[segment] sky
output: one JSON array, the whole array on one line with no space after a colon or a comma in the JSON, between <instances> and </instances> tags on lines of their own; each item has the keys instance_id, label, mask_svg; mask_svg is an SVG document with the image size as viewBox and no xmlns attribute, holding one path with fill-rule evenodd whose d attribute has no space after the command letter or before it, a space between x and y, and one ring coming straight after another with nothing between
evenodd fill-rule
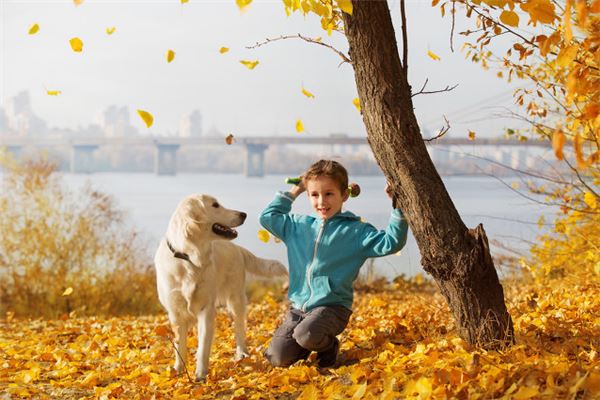
<instances>
[{"instance_id":1,"label":"sky","mask_svg":"<svg viewBox=\"0 0 600 400\"><path fill-rule=\"evenodd\" d=\"M132 125L145 135L175 135L181 119L196 109L202 113L204 132L214 129L237 136L266 135L296 135L296 120L302 120L306 130L303 134L323 135L345 133L351 136L364 136L365 130L361 116L351 102L357 95L352 68L329 49L299 40L282 40L252 49L246 48L266 39L299 33L311 37L321 36L325 42L344 52L348 49L346 38L336 31L329 38L316 16L297 13L287 17L281 1L256 0L242 13L233 0L190 0L184 5L178 0L86 0L79 7L70 0L0 0L0 107L21 91L29 90L34 112L52 127L74 128L96 122L101 112L111 105L128 106ZM409 81L416 92L428 78L428 91L458 84L452 92L414 97L415 111L422 129L433 134L444 126L444 115L451 124L450 137L466 137L471 129L480 137L498 136L517 123L497 116L512 105L512 86L467 60L461 50L463 36L454 35L454 53L450 48L450 18L442 19L438 8L431 8L431 0L407 0L409 39ZM398 40L400 15L398 0L389 0ZM154 124L148 129L136 113L139 108L154 115ZM83 53L73 53L68 40L78 36L84 43ZM260 60L255 69L249 71L239 60ZM170 48L176 52L174 62L166 63L165 54ZM29 26L39 24L39 33L28 35ZM314 99L301 95L302 86L314 94ZM60 96L48 96L46 90L61 90ZM438 62L427 55L429 50L441 57ZM112 35L106 35L106 27L116 27ZM230 47L230 52L219 54L220 47Z\"/></svg>"}]
</instances>

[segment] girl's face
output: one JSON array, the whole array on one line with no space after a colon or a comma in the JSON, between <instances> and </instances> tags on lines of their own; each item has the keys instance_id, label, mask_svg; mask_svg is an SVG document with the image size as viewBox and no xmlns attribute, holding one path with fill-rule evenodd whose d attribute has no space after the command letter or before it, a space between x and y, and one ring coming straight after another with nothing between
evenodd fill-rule
<instances>
[{"instance_id":1,"label":"girl's face","mask_svg":"<svg viewBox=\"0 0 600 400\"><path fill-rule=\"evenodd\" d=\"M312 207L320 217L326 220L330 218L341 211L343 203L347 200L349 195L347 191L341 192L339 183L329 177L323 176L309 179L306 183L306 189Z\"/></svg>"}]
</instances>

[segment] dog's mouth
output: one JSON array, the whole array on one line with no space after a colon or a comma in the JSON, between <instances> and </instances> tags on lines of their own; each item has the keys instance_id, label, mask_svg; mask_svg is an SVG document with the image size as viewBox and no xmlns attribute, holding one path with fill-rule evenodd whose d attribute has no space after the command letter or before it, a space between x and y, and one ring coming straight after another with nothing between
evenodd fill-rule
<instances>
[{"instance_id":1,"label":"dog's mouth","mask_svg":"<svg viewBox=\"0 0 600 400\"><path fill-rule=\"evenodd\" d=\"M218 223L214 223L212 226L212 231L216 234L225 238L230 239L235 239L238 235L237 231L231 228L224 225Z\"/></svg>"}]
</instances>

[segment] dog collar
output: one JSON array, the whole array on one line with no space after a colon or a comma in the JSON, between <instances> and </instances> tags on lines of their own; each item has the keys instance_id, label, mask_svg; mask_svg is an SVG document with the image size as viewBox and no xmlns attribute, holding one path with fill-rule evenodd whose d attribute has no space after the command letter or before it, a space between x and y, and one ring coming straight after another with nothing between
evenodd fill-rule
<instances>
[{"instance_id":1,"label":"dog collar","mask_svg":"<svg viewBox=\"0 0 600 400\"><path fill-rule=\"evenodd\" d=\"M173 255L175 258L179 258L187 261L194 265L187 254L182 252L176 251L171 244L168 239L165 239L168 247L173 254Z\"/></svg>"}]
</instances>

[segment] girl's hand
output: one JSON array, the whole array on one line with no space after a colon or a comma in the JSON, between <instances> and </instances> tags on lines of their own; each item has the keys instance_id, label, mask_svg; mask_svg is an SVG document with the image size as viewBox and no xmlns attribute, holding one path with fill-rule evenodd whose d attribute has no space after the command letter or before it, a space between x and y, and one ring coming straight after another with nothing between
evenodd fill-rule
<instances>
[{"instance_id":1,"label":"girl's hand","mask_svg":"<svg viewBox=\"0 0 600 400\"><path fill-rule=\"evenodd\" d=\"M384 190L389 198L392 199L393 199L393 195L391 186L390 186L389 182L386 182L386 185Z\"/></svg>"},{"instance_id":2,"label":"girl's hand","mask_svg":"<svg viewBox=\"0 0 600 400\"><path fill-rule=\"evenodd\" d=\"M290 191L290 192L294 198L296 198L302 193L307 190L306 189L303 180L302 180L296 185L294 185Z\"/></svg>"}]
</instances>

